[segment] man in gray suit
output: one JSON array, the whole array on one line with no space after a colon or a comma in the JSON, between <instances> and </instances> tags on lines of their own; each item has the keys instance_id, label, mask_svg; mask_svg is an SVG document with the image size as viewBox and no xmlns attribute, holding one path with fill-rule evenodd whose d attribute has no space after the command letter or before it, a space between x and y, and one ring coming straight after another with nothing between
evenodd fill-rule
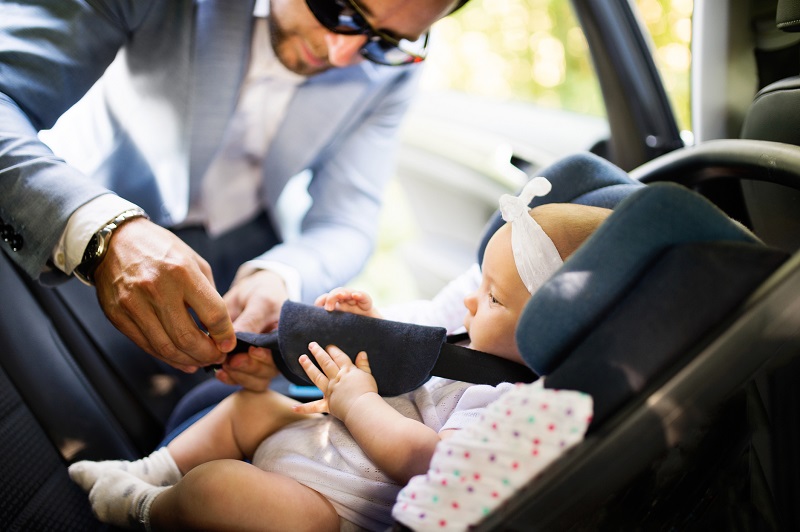
<instances>
[{"instance_id":1,"label":"man in gray suit","mask_svg":"<svg viewBox=\"0 0 800 532\"><path fill-rule=\"evenodd\" d=\"M53 285L73 274L96 287L97 300L112 323L147 352L187 372L224 359L235 343L234 330L264 331L275 325L282 302L289 298L307 301L356 275L372 250L382 193L389 176L397 128L412 95L419 64L426 54L428 26L464 3L453 0L136 0L0 0L0 247L31 277ZM220 380L259 389L273 370L265 353L232 356L219 375ZM278 216L282 191L301 174L307 179L308 204L296 235L289 235ZM200 332L187 308L191 309L209 333ZM38 132L51 129L44 144Z\"/></svg>"}]
</instances>

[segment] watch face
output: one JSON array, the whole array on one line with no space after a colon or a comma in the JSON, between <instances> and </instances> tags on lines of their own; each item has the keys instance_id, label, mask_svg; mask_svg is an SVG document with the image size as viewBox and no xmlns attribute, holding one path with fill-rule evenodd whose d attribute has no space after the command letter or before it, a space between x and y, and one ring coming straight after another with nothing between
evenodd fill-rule
<instances>
[{"instance_id":1,"label":"watch face","mask_svg":"<svg viewBox=\"0 0 800 532\"><path fill-rule=\"evenodd\" d=\"M82 264L93 259L97 257L99 249L99 239L98 234L94 234L89 241L85 249L84 254L82 260Z\"/></svg>"}]
</instances>

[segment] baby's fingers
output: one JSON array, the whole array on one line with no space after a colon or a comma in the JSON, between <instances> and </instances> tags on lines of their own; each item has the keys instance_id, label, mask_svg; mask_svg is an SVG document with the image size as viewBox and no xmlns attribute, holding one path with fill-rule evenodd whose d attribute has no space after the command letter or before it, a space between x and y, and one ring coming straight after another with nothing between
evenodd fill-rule
<instances>
[{"instance_id":1,"label":"baby's fingers","mask_svg":"<svg viewBox=\"0 0 800 532\"><path fill-rule=\"evenodd\" d=\"M292 409L295 412L302 414L329 413L328 403L326 399L319 399L311 402L298 404L293 406Z\"/></svg>"},{"instance_id":2,"label":"baby's fingers","mask_svg":"<svg viewBox=\"0 0 800 532\"><path fill-rule=\"evenodd\" d=\"M314 302L314 306L323 307L324 307L328 297L328 292L317 297L315 301Z\"/></svg>"},{"instance_id":3,"label":"baby's fingers","mask_svg":"<svg viewBox=\"0 0 800 532\"><path fill-rule=\"evenodd\" d=\"M327 379L332 379L336 377L341 367L345 364L352 364L348 357L340 350L334 346L329 346L325 350L317 342L311 342L308 347L314 357L322 372Z\"/></svg>"},{"instance_id":4,"label":"baby's fingers","mask_svg":"<svg viewBox=\"0 0 800 532\"><path fill-rule=\"evenodd\" d=\"M306 374L313 384L316 385L324 394L327 388L328 379L313 363L308 356L304 354L299 357L298 361Z\"/></svg>"},{"instance_id":5,"label":"baby's fingers","mask_svg":"<svg viewBox=\"0 0 800 532\"><path fill-rule=\"evenodd\" d=\"M337 305L345 304L350 305L354 305L355 303L352 298L352 291L346 288L340 287L330 291L327 295L326 300L322 306L329 311L337 310Z\"/></svg>"},{"instance_id":6,"label":"baby's fingers","mask_svg":"<svg viewBox=\"0 0 800 532\"><path fill-rule=\"evenodd\" d=\"M371 370L369 364L367 354L364 350L358 353L358 354L355 360L355 366L359 369L367 373L371 374Z\"/></svg>"},{"instance_id":7,"label":"baby's fingers","mask_svg":"<svg viewBox=\"0 0 800 532\"><path fill-rule=\"evenodd\" d=\"M343 351L335 345L328 345L326 351L326 353L332 361L336 366L337 370L346 366L353 364L349 356ZM332 377L331 374L327 376Z\"/></svg>"}]
</instances>

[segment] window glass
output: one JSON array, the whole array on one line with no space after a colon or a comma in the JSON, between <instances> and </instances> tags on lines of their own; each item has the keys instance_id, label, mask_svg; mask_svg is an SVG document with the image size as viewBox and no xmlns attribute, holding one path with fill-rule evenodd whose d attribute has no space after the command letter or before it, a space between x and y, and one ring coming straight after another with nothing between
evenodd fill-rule
<instances>
[{"instance_id":1,"label":"window glass","mask_svg":"<svg viewBox=\"0 0 800 532\"><path fill-rule=\"evenodd\" d=\"M586 41L573 12L571 3L563 0L471 0L461 11L440 21L434 28L434 42L424 80L424 88L428 90L451 90L495 98L534 102L538 105L598 116L604 115L602 97L594 73ZM641 19L649 31L653 42L656 62L671 100L679 125L683 129L689 129L689 83L692 0L635 0Z\"/></svg>"},{"instance_id":2,"label":"window glass","mask_svg":"<svg viewBox=\"0 0 800 532\"><path fill-rule=\"evenodd\" d=\"M691 18L693 10L693 0L636 0L640 15L650 34L653 42L655 60L673 107L680 130L691 130L690 113L690 97L691 35L692 31Z\"/></svg>"},{"instance_id":3,"label":"window glass","mask_svg":"<svg viewBox=\"0 0 800 532\"><path fill-rule=\"evenodd\" d=\"M431 90L454 90L490 97L534 102L538 105L598 115L604 112L600 90L593 72L586 41L575 17L570 2L562 0L471 0L461 11L438 22L434 28L434 42L425 74L424 88Z\"/></svg>"},{"instance_id":4,"label":"window glass","mask_svg":"<svg viewBox=\"0 0 800 532\"><path fill-rule=\"evenodd\" d=\"M412 108L407 124L418 122L403 135L403 144L422 144L431 151L422 159L419 153L401 149L397 180L390 184L389 197L382 212L378 249L363 273L351 284L372 294L379 304L431 296L475 259L476 244L466 243L468 237L479 237L479 230L466 229L455 238L454 226L471 228L474 224L468 223L482 211L461 198L471 197L486 184L473 182L470 169L435 165L433 155L439 154L466 165L462 152L453 152L453 147L478 142L482 147L491 146L491 133L501 132L504 137L554 157L560 156L561 143L568 152L590 148L594 134L607 135L604 105L587 44L568 0L472 0L460 11L434 25L430 54L424 67L423 88L429 98L425 107ZM640 21L649 32L655 58L681 130L690 129L689 83L692 0L634 0ZM499 193L494 188L485 194L485 207L494 210ZM448 137L432 125L449 126L468 138ZM409 188L409 182L423 183L426 188ZM423 169L415 178L407 175L418 167ZM504 150L497 150L498 157L508 155ZM442 217L440 222L429 221L437 216Z\"/></svg>"}]
</instances>

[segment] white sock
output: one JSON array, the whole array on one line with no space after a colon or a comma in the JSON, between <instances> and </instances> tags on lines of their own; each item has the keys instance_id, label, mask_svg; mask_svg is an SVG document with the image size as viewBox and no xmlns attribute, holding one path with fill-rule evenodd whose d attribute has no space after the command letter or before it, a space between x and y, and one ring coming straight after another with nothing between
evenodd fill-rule
<instances>
[{"instance_id":1,"label":"white sock","mask_svg":"<svg viewBox=\"0 0 800 532\"><path fill-rule=\"evenodd\" d=\"M162 447L147 457L132 462L126 461L81 461L69 466L69 474L73 481L79 484L85 491L89 491L100 477L113 470L125 471L153 486L169 486L175 484L182 476L174 460L166 447Z\"/></svg>"},{"instance_id":2,"label":"white sock","mask_svg":"<svg viewBox=\"0 0 800 532\"><path fill-rule=\"evenodd\" d=\"M95 482L89 493L89 500L93 511L99 520L104 523L122 527L150 531L150 508L153 501L156 497L169 488L169 486L157 487L152 485L125 471L112 469L105 471Z\"/></svg>"}]
</instances>

